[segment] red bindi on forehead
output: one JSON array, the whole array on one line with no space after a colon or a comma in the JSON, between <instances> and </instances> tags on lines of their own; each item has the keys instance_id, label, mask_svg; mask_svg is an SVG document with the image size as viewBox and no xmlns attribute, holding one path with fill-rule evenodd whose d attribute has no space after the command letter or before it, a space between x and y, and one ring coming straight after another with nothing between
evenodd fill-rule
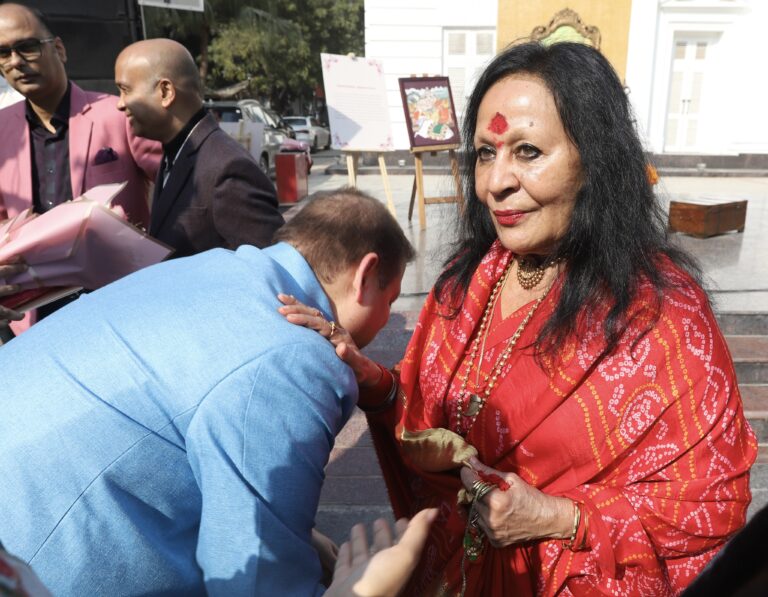
<instances>
[{"instance_id":1,"label":"red bindi on forehead","mask_svg":"<svg viewBox=\"0 0 768 597\"><path fill-rule=\"evenodd\" d=\"M506 118L501 114L497 112L494 116L489 125L488 128L489 131L495 134L502 134L508 130L508 124Z\"/></svg>"}]
</instances>

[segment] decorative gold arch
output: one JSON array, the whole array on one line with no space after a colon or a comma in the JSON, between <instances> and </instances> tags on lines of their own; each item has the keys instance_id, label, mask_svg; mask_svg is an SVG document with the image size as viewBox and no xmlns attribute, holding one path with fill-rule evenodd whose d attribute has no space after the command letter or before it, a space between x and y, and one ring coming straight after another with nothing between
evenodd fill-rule
<instances>
[{"instance_id":1,"label":"decorative gold arch","mask_svg":"<svg viewBox=\"0 0 768 597\"><path fill-rule=\"evenodd\" d=\"M595 26L585 25L577 13L567 8L558 12L546 26L536 26L531 33L531 39L540 41L546 45L550 45L554 43L568 41L582 43L600 50L601 36L599 29Z\"/></svg>"}]
</instances>

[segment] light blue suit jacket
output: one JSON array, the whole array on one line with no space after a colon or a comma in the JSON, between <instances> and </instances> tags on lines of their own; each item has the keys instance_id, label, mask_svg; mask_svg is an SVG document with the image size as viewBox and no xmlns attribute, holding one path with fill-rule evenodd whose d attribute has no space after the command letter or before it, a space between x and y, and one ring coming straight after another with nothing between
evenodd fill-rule
<instances>
[{"instance_id":1,"label":"light blue suit jacket","mask_svg":"<svg viewBox=\"0 0 768 597\"><path fill-rule=\"evenodd\" d=\"M292 246L280 244L263 251L246 245L233 252L221 249L147 268L76 301L0 349L0 538L11 552L28 561L56 596L165 594L262 595L312 595L322 593L320 563L309 541L326 465L336 435L348 419L358 396L353 372L337 358L331 344L316 333L287 323L278 312L277 292L287 292L331 316L329 301L308 264Z\"/></svg>"}]
</instances>

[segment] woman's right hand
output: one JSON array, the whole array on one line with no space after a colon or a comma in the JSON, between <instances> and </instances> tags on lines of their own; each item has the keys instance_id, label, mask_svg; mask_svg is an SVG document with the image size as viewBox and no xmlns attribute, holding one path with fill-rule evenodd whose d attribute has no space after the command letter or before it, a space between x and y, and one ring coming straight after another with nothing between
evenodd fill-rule
<instances>
[{"instance_id":1,"label":"woman's right hand","mask_svg":"<svg viewBox=\"0 0 768 597\"><path fill-rule=\"evenodd\" d=\"M365 356L357 346L349 333L342 327L325 319L319 310L305 305L292 296L280 293L276 296L283 305L277 310L291 323L312 329L328 339L334 345L337 355L354 371L358 384L362 387L373 387L381 378L382 372L376 362Z\"/></svg>"}]
</instances>

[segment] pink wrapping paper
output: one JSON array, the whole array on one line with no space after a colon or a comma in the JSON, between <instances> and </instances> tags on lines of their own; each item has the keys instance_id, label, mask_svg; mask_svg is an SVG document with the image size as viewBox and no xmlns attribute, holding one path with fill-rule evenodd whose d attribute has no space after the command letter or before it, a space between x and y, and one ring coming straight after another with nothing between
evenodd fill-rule
<instances>
[{"instance_id":1,"label":"pink wrapping paper","mask_svg":"<svg viewBox=\"0 0 768 597\"><path fill-rule=\"evenodd\" d=\"M73 201L61 204L43 214L23 213L12 219L0 224L0 263L7 263L19 258L30 267L27 271L4 280L0 277L0 284L19 284L22 289L61 287L79 287L96 289L144 267L160 262L172 252L171 248L150 237L146 233L127 222L121 210L108 207L111 201L123 187L123 183L95 187Z\"/></svg>"}]
</instances>

